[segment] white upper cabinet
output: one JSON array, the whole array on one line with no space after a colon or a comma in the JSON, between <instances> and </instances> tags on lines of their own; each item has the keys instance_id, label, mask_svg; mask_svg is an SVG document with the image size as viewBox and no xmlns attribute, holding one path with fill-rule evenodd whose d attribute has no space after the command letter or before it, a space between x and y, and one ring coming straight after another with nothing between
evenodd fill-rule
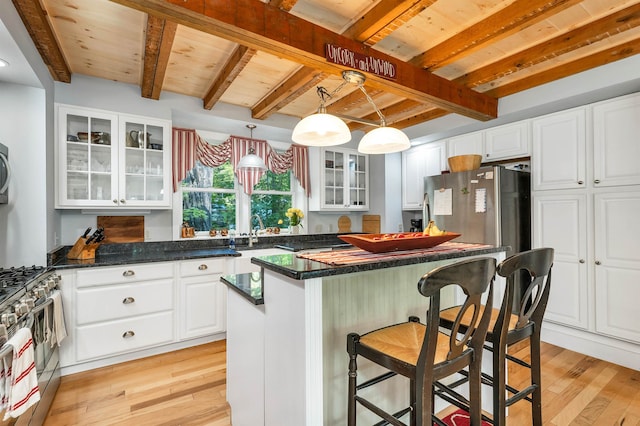
<instances>
[{"instance_id":1,"label":"white upper cabinet","mask_svg":"<svg viewBox=\"0 0 640 426\"><path fill-rule=\"evenodd\" d=\"M448 140L448 157L463 155L474 154L483 155L484 151L483 140L484 136L484 132L480 131L450 138Z\"/></svg>"},{"instance_id":2,"label":"white upper cabinet","mask_svg":"<svg viewBox=\"0 0 640 426\"><path fill-rule=\"evenodd\" d=\"M309 200L309 210L314 211L322 210L331 211L366 211L369 207L369 172L368 155L360 154L357 150L340 148L323 148L319 150L319 163L310 160L310 176L314 189ZM315 149L310 152L318 153Z\"/></svg>"},{"instance_id":3,"label":"white upper cabinet","mask_svg":"<svg viewBox=\"0 0 640 426\"><path fill-rule=\"evenodd\" d=\"M171 208L171 122L152 118L123 115L106 111L60 105L57 109L57 131L56 152L57 157L56 208L131 208Z\"/></svg>"},{"instance_id":4,"label":"white upper cabinet","mask_svg":"<svg viewBox=\"0 0 640 426\"><path fill-rule=\"evenodd\" d=\"M593 106L594 174L593 183L594 187L640 184L640 128L640 93L599 103Z\"/></svg>"},{"instance_id":5,"label":"white upper cabinet","mask_svg":"<svg viewBox=\"0 0 640 426\"><path fill-rule=\"evenodd\" d=\"M483 161L494 161L511 158L526 157L530 156L529 121L523 121L487 129L485 133L484 156Z\"/></svg>"},{"instance_id":6,"label":"white upper cabinet","mask_svg":"<svg viewBox=\"0 0 640 426\"><path fill-rule=\"evenodd\" d=\"M587 149L585 131L585 108L578 108L545 116L532 120L532 168L533 190L584 188L586 180L586 153Z\"/></svg>"},{"instance_id":7,"label":"white upper cabinet","mask_svg":"<svg viewBox=\"0 0 640 426\"><path fill-rule=\"evenodd\" d=\"M445 142L436 142L422 145L402 152L402 202L404 210L418 210L422 208L424 189L424 177L428 176L439 175L442 171L447 169L446 150L446 146Z\"/></svg>"}]
</instances>

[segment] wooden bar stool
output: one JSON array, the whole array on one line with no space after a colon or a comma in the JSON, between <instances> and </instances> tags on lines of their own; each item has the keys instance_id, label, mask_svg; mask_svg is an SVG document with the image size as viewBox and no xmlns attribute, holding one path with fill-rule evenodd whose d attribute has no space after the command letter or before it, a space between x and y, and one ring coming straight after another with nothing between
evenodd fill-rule
<instances>
[{"instance_id":1,"label":"wooden bar stool","mask_svg":"<svg viewBox=\"0 0 640 426\"><path fill-rule=\"evenodd\" d=\"M440 379L450 376L465 368L469 368L469 410L472 426L480 425L481 419L480 389L481 385L481 362L482 348L490 319L488 314L481 315L481 296L489 288L489 301L492 297L496 263L494 258L478 258L436 268L422 276L418 283L418 291L428 299L428 305L426 325L419 323L417 317L410 317L408 322L393 325L361 335L351 332L347 337L347 349L349 356L348 426L356 426L356 407L357 403L384 419L380 424L407 425L399 420L408 413L411 426L432 426L434 421L438 424L445 425L434 414L434 387ZM392 414L382 410L357 392L399 374L410 379L410 397L409 406ZM472 321L463 336L454 333L451 337L439 331L440 290L450 285L461 287L466 297L461 311L468 313ZM357 356L363 356L390 371L360 384L357 383Z\"/></svg>"},{"instance_id":2,"label":"wooden bar stool","mask_svg":"<svg viewBox=\"0 0 640 426\"><path fill-rule=\"evenodd\" d=\"M492 352L493 376L483 373L483 383L493 386L493 425L506 425L506 408L523 399L532 403L532 425L542 426L542 402L540 354L540 338L541 326L549 295L554 251L550 248L541 248L519 253L506 259L498 265L497 274L506 278L506 287L500 310L493 308L485 348ZM506 360L514 362L530 369L531 384L520 391L509 385L506 380ZM460 306L441 311L440 325L451 330L456 330ZM530 363L507 353L510 345L529 339L530 355ZM464 325L469 323L467 319L463 319L462 332L465 328ZM507 389L512 396L507 397ZM514 313L514 306L518 311Z\"/></svg>"}]
</instances>

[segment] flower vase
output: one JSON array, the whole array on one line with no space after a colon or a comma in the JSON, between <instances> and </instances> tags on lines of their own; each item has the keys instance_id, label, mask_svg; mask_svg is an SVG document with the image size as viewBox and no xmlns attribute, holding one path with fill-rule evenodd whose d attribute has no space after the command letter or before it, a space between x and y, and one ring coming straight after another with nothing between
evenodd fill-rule
<instances>
[{"instance_id":1,"label":"flower vase","mask_svg":"<svg viewBox=\"0 0 640 426\"><path fill-rule=\"evenodd\" d=\"M300 226L298 225L291 225L290 228L290 234L294 235L298 235L300 232Z\"/></svg>"}]
</instances>

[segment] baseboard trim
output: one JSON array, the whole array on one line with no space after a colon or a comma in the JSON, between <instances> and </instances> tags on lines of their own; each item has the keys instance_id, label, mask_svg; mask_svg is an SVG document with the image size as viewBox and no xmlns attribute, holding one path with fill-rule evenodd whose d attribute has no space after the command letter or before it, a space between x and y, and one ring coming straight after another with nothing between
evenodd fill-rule
<instances>
[{"instance_id":1,"label":"baseboard trim","mask_svg":"<svg viewBox=\"0 0 640 426\"><path fill-rule=\"evenodd\" d=\"M629 368L640 371L640 345L597 334L568 327L552 323L546 322L542 325L541 336L541 340L551 344L609 362Z\"/></svg>"}]
</instances>

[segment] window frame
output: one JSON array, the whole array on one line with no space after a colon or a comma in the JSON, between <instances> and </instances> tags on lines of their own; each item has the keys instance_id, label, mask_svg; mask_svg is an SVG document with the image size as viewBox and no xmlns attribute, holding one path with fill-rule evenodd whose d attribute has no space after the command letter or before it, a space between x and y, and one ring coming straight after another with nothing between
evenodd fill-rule
<instances>
[{"instance_id":1,"label":"window frame","mask_svg":"<svg viewBox=\"0 0 640 426\"><path fill-rule=\"evenodd\" d=\"M237 178L234 173L234 189L204 188L183 188L181 185L173 195L173 240L182 240L181 235L181 231L183 212L183 190L185 189L189 192L211 192L226 193L235 192L236 198L236 233L239 234L248 232L250 222L251 206L251 196L245 193L243 186L239 184ZM291 186L292 206L301 209L306 217L308 209L308 200L304 190L297 179L291 174ZM230 135L213 132L196 130L201 138L214 145L220 144L227 140ZM267 140L271 148L279 152L286 151L291 144L289 143ZM214 237L210 237L207 231L200 231L196 233L196 238L201 239L206 239L227 238L218 236ZM283 194L283 192L275 191L254 190L253 194Z\"/></svg>"}]
</instances>

